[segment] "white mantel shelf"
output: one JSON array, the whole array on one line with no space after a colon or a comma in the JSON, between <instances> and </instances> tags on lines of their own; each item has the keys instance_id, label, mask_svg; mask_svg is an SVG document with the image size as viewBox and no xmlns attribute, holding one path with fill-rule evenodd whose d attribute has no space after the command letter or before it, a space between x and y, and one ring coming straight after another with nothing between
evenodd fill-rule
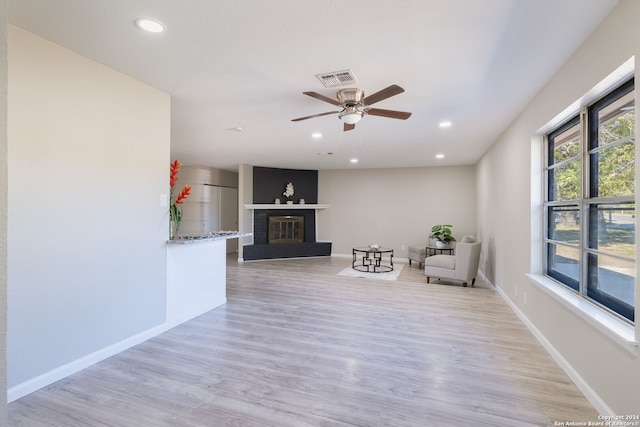
<instances>
[{"instance_id":1,"label":"white mantel shelf","mask_svg":"<svg viewBox=\"0 0 640 427\"><path fill-rule=\"evenodd\" d=\"M244 204L245 209L253 210L257 210L259 209L263 210L280 209L326 209L331 206L328 204L288 204Z\"/></svg>"}]
</instances>

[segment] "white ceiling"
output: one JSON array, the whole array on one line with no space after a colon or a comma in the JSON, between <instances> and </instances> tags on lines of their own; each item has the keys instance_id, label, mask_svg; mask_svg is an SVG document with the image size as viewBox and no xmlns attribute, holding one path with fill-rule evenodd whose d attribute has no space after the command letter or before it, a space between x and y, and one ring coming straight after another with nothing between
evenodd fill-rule
<instances>
[{"instance_id":1,"label":"white ceiling","mask_svg":"<svg viewBox=\"0 0 640 427\"><path fill-rule=\"evenodd\" d=\"M235 171L239 163L282 168L317 169L409 167L474 164L548 80L619 1L615 0L172 0L9 0L9 22L169 93L172 97L172 158L187 164L202 164ZM333 98L337 89L325 89L315 74L352 69L367 96L395 83L406 91L374 105L378 108L413 112L407 121L365 115L354 131L344 132L336 114L293 123L293 118L336 110L333 105L301 94L311 90ZM159 35L141 32L132 22L141 16L154 18L166 25L166 32ZM451 129L438 128L441 120L453 121ZM323 133L321 140L311 138L313 132ZM438 152L446 155L441 161L434 158ZM350 163L351 157L360 159L356 165Z\"/></svg>"}]
</instances>

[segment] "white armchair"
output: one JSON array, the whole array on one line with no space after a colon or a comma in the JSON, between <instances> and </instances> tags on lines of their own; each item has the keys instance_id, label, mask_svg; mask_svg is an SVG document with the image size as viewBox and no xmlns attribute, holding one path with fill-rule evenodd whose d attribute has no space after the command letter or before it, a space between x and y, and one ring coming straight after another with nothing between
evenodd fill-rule
<instances>
[{"instance_id":1,"label":"white armchair","mask_svg":"<svg viewBox=\"0 0 640 427\"><path fill-rule=\"evenodd\" d=\"M425 268L425 274L427 277L427 283L429 283L431 277L443 279L462 281L465 288L470 280L472 286L474 286L478 268L481 248L481 242L475 240L474 236L465 236L455 245L455 255L436 255L428 257L424 260Z\"/></svg>"}]
</instances>

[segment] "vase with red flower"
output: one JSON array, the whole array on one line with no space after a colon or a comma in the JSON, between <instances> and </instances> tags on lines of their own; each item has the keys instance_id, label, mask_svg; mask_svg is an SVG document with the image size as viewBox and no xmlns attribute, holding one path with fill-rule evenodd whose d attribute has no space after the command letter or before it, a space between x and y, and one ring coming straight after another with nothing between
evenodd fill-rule
<instances>
[{"instance_id":1,"label":"vase with red flower","mask_svg":"<svg viewBox=\"0 0 640 427\"><path fill-rule=\"evenodd\" d=\"M189 197L191 190L191 186L185 185L178 195L174 199L174 191L178 178L178 173L181 166L180 162L177 160L170 164L170 211L169 209L170 217L170 239L175 239L178 235L180 225L182 218L182 211L181 207L186 199Z\"/></svg>"}]
</instances>

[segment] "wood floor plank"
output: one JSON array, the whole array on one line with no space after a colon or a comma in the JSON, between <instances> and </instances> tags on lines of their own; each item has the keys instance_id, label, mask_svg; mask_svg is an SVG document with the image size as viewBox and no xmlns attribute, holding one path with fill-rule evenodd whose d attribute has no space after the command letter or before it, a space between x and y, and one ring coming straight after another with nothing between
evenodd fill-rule
<instances>
[{"instance_id":1,"label":"wood floor plank","mask_svg":"<svg viewBox=\"0 0 640 427\"><path fill-rule=\"evenodd\" d=\"M227 265L228 304L8 405L11 426L433 426L550 426L555 421L595 421L599 415L494 290L479 281L474 288L443 282L427 284L423 272L414 266L405 265L397 281L385 281L337 276L351 261L345 258L330 257L238 263L230 258Z\"/></svg>"}]
</instances>

